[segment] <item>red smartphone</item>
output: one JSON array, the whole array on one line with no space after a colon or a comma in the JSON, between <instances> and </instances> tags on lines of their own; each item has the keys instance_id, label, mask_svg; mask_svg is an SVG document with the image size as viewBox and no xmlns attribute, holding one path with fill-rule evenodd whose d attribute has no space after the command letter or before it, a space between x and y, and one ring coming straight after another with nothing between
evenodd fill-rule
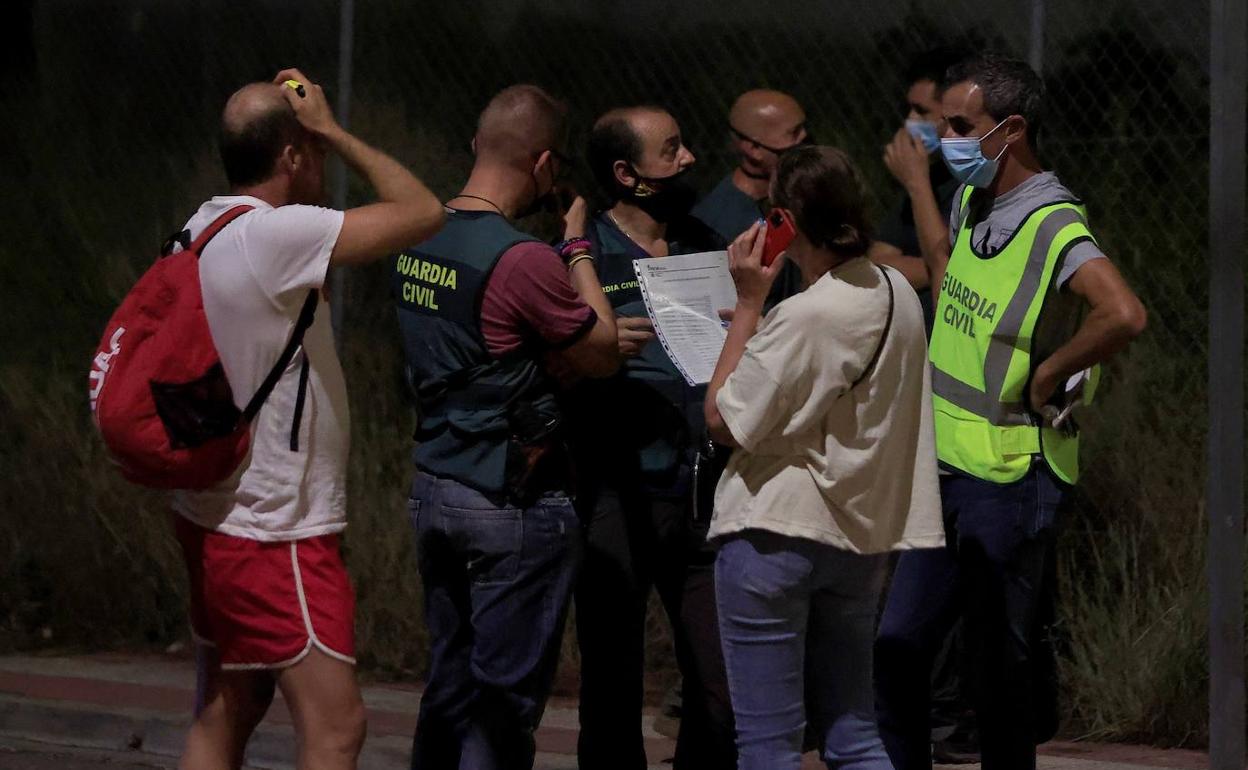
<instances>
[{"instance_id":1,"label":"red smartphone","mask_svg":"<svg viewBox=\"0 0 1248 770\"><path fill-rule=\"evenodd\" d=\"M796 236L796 230L794 222L786 210L782 209L773 209L767 218L767 229L761 262L764 267L769 267L780 254L787 249Z\"/></svg>"}]
</instances>

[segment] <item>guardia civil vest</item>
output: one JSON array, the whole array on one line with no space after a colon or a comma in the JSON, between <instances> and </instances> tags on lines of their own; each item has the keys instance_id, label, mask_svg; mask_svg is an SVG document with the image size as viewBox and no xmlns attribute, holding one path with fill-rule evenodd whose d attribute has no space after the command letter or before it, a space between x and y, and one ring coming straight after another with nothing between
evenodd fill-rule
<instances>
[{"instance_id":1,"label":"guardia civil vest","mask_svg":"<svg viewBox=\"0 0 1248 770\"><path fill-rule=\"evenodd\" d=\"M590 487L600 483L616 489L646 489L650 494L688 499L690 478L698 443L705 432L703 409L706 385L689 386L658 341L653 339L636 358L626 358L617 374L607 379L582 381L565 397L579 480ZM632 261L650 256L601 213L590 220L587 232L603 292L618 318L648 316ZM723 242L714 231L692 216L675 220L668 228L669 250L675 255L723 248Z\"/></svg>"},{"instance_id":2,"label":"guardia civil vest","mask_svg":"<svg viewBox=\"0 0 1248 770\"><path fill-rule=\"evenodd\" d=\"M942 462L978 478L997 483L1015 482L1026 474L1035 455L1042 455L1057 476L1072 485L1078 478L1078 435L1040 426L1044 422L1027 407L1027 390L1034 365L1036 330L1047 295L1067 253L1076 244L1092 239L1081 202L1060 200L1031 212L1000 251L991 256L978 253L972 244L972 223L967 222L973 188L967 187L959 203L960 225L941 287L930 348L937 453ZM1091 400L1093 387L1085 388L1085 400Z\"/></svg>"},{"instance_id":3,"label":"guardia civil vest","mask_svg":"<svg viewBox=\"0 0 1248 770\"><path fill-rule=\"evenodd\" d=\"M555 427L560 422L551 381L544 375L533 353L519 353L499 361L490 355L479 324L482 297L490 275L503 253L516 243L538 240L513 228L503 216L490 212L465 212L449 210L446 225L434 237L400 254L393 264L392 289L402 335L408 373L417 395L419 417L413 458L417 467L431 474L455 480L486 493L506 493L510 475L517 471L516 437L541 438L533 434Z\"/></svg>"}]
</instances>

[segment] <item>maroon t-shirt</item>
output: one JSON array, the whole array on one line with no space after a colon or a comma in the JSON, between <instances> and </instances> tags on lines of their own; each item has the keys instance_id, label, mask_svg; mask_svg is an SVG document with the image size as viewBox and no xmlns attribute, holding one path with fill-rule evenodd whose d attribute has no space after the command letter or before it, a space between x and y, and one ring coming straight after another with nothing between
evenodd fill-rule
<instances>
[{"instance_id":1,"label":"maroon t-shirt","mask_svg":"<svg viewBox=\"0 0 1248 770\"><path fill-rule=\"evenodd\" d=\"M597 319L595 311L582 300L570 282L567 268L552 246L538 242L524 242L511 247L501 256L488 280L482 300L481 329L491 356L500 357L527 344L542 350L557 350L570 346L593 328Z\"/></svg>"}]
</instances>

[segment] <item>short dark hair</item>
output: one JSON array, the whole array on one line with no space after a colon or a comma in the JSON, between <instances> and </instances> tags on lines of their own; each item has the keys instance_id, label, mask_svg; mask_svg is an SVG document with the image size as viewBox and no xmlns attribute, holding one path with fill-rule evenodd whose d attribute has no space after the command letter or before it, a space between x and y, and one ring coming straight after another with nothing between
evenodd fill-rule
<instances>
[{"instance_id":1,"label":"short dark hair","mask_svg":"<svg viewBox=\"0 0 1248 770\"><path fill-rule=\"evenodd\" d=\"M285 146L299 144L304 138L304 131L292 108L284 100L281 104L256 116L241 126L232 126L222 122L218 139L218 147L228 181L231 187L247 186L263 182L272 176L277 161Z\"/></svg>"},{"instance_id":2,"label":"short dark hair","mask_svg":"<svg viewBox=\"0 0 1248 770\"><path fill-rule=\"evenodd\" d=\"M797 227L812 244L845 258L863 256L871 243L872 225L869 217L866 188L861 174L844 151L830 146L800 146L782 153L777 167L772 197L774 205L792 212Z\"/></svg>"},{"instance_id":3,"label":"short dark hair","mask_svg":"<svg viewBox=\"0 0 1248 770\"><path fill-rule=\"evenodd\" d=\"M954 46L942 46L924 51L910 61L904 72L905 86L910 86L921 81L930 81L936 85L938 95L942 92L946 83L946 74L951 67L967 58L967 53L964 49Z\"/></svg>"},{"instance_id":4,"label":"short dark hair","mask_svg":"<svg viewBox=\"0 0 1248 770\"><path fill-rule=\"evenodd\" d=\"M946 87L965 82L972 82L982 90L984 110L997 122L1017 114L1026 120L1028 137L1034 147L1043 119L1045 92L1043 80L1026 62L999 54L989 53L959 62L950 67L945 78Z\"/></svg>"},{"instance_id":5,"label":"short dark hair","mask_svg":"<svg viewBox=\"0 0 1248 770\"><path fill-rule=\"evenodd\" d=\"M567 137L567 105L540 87L532 84L517 84L503 89L493 97L479 116L476 137L476 150L479 155L492 155L513 164L526 165L542 152L547 150L564 151Z\"/></svg>"},{"instance_id":6,"label":"short dark hair","mask_svg":"<svg viewBox=\"0 0 1248 770\"><path fill-rule=\"evenodd\" d=\"M639 162L644 150L641 138L629 119L641 111L667 112L664 108L652 105L641 105L636 107L619 108L608 111L597 120L590 131L587 148L587 159L590 170L600 187L612 198L618 199L628 192L617 180L614 173L614 165L616 161L622 160L634 166Z\"/></svg>"}]
</instances>

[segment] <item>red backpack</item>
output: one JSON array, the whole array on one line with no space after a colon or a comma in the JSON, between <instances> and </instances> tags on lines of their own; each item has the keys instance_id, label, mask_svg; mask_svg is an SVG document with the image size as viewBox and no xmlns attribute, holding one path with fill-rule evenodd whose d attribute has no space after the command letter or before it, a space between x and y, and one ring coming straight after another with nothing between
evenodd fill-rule
<instances>
[{"instance_id":1,"label":"red backpack","mask_svg":"<svg viewBox=\"0 0 1248 770\"><path fill-rule=\"evenodd\" d=\"M263 383L243 410L237 408L210 331L203 305L198 260L206 244L226 226L253 207L241 204L220 215L184 250L160 257L132 288L108 323L89 373L90 405L105 445L127 479L143 486L167 489L206 489L229 477L246 458L249 450L250 423L294 356L315 313L317 294L310 291L289 341ZM309 365L305 353L292 431L292 448L295 452Z\"/></svg>"}]
</instances>

